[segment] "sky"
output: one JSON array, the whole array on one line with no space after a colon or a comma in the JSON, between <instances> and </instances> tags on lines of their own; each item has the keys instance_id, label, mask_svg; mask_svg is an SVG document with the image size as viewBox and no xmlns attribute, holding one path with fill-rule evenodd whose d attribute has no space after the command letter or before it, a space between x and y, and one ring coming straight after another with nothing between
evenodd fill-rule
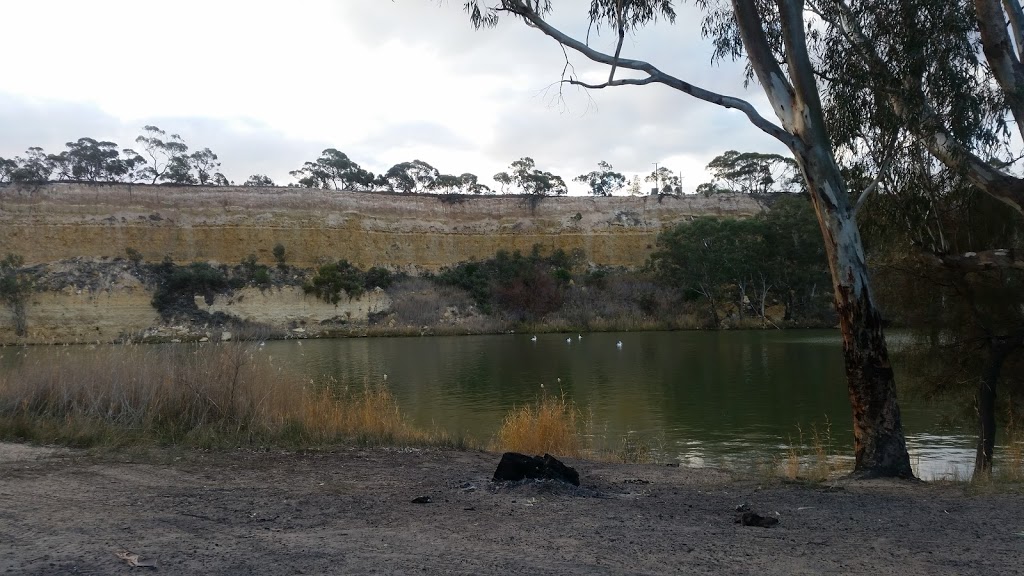
<instances>
[{"instance_id":1,"label":"sky","mask_svg":"<svg viewBox=\"0 0 1024 576\"><path fill-rule=\"evenodd\" d=\"M287 173L318 157L324 148L337 148L368 170L379 174L398 162L421 159L445 173L475 172L485 183L519 157L531 156L539 168L562 176L574 194L587 190L570 180L606 161L628 176L651 173L656 162L682 175L685 193L710 180L703 167L726 149L786 153L778 143L752 126L741 113L702 102L660 85L615 87L596 91L557 87L567 59L557 43L517 20L506 19L495 29L473 30L459 0L304 0L300 2L205 0L14 0L4 3L4 30L0 37L0 53L8 55L0 76L0 157L11 158L36 145L56 154L66 143L85 136L130 147L146 124L180 135L192 149L211 148L220 158L224 175L240 183L253 173L267 174L280 185L294 180ZM700 15L690 5L680 6L677 24L660 23L627 36L622 57L643 59L689 82L751 101L767 118L774 118L757 83L744 87L741 63L711 61L712 45L700 37ZM585 38L587 0L558 0L551 22L574 37ZM599 82L608 70L570 52L569 61L580 78ZM591 33L591 46L614 52L614 37Z\"/></svg>"}]
</instances>

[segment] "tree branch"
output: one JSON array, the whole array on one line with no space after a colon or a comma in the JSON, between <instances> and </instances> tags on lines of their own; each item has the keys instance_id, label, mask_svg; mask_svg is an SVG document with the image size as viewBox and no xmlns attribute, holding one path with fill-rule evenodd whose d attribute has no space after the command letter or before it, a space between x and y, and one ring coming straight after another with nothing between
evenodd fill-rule
<instances>
[{"instance_id":1,"label":"tree branch","mask_svg":"<svg viewBox=\"0 0 1024 576\"><path fill-rule=\"evenodd\" d=\"M886 147L888 154L880 165L875 178L860 194L853 209L853 214L856 215L866 200L878 186L887 173L890 166L896 155L895 148L895 143L899 133L895 132L891 137Z\"/></svg>"},{"instance_id":2,"label":"tree branch","mask_svg":"<svg viewBox=\"0 0 1024 576\"><path fill-rule=\"evenodd\" d=\"M624 79L614 80L598 84L590 84L573 78L562 80L562 83L578 86L589 89L601 89L609 87L632 85L646 85L658 82L652 77L637 79Z\"/></svg>"},{"instance_id":3,"label":"tree branch","mask_svg":"<svg viewBox=\"0 0 1024 576\"><path fill-rule=\"evenodd\" d=\"M742 111L754 125L791 149L802 147L800 141L779 126L769 121L758 113L752 104L742 99L713 92L667 74L645 61L619 58L599 51L567 35L548 23L523 2L519 2L514 10L509 9L525 21L556 41L595 62L646 73L650 79L648 83L660 83L685 93L695 98L726 108ZM614 82L605 83L615 86Z\"/></svg>"}]
</instances>

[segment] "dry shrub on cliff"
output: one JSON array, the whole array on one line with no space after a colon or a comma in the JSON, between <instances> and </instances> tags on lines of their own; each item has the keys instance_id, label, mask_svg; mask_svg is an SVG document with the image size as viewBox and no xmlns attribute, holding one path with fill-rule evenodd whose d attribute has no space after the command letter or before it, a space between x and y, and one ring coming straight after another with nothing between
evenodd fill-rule
<instances>
[{"instance_id":1,"label":"dry shrub on cliff","mask_svg":"<svg viewBox=\"0 0 1024 576\"><path fill-rule=\"evenodd\" d=\"M9 359L14 366L0 374L0 437L82 445L156 441L160 443L195 445L234 445L242 443L315 444L351 439L372 443L430 442L436 440L410 427L401 416L393 397L384 389L365 388L341 393L318 387L275 366L271 357L251 344L233 343L186 346L126 346L96 349L67 348L55 362L50 352L36 356L30 348L20 350Z\"/></svg>"},{"instance_id":2,"label":"dry shrub on cliff","mask_svg":"<svg viewBox=\"0 0 1024 576\"><path fill-rule=\"evenodd\" d=\"M466 290L453 286L439 285L427 279L419 277L407 277L395 283L387 289L387 294L392 300L391 310L396 326L427 327L442 327L446 325L458 325L467 331L476 333L499 331L503 326L498 320L479 314L476 310L472 299Z\"/></svg>"}]
</instances>

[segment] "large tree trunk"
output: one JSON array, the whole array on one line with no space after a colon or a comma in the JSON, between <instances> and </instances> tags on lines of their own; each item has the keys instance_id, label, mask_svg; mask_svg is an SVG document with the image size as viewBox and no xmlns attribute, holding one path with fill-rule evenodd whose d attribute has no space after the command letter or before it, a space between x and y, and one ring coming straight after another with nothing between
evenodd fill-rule
<instances>
[{"instance_id":1,"label":"large tree trunk","mask_svg":"<svg viewBox=\"0 0 1024 576\"><path fill-rule=\"evenodd\" d=\"M1010 354L1024 343L1024 332L1018 332L1007 337L992 337L988 342L986 359L982 369L977 396L977 403L979 434L977 442L975 466L973 476L975 480L991 476L995 446L997 385L1004 362Z\"/></svg>"},{"instance_id":2,"label":"large tree trunk","mask_svg":"<svg viewBox=\"0 0 1024 576\"><path fill-rule=\"evenodd\" d=\"M796 139L790 146L810 193L822 233L834 289L834 300L841 328L849 395L852 409L855 446L855 475L912 478L895 390L894 379L883 334L881 316L873 301L862 242L848 188L835 160L806 44L802 0L777 0L788 75L783 71L773 53L764 31L762 19L754 0L733 0L734 13L751 65L783 126Z\"/></svg>"},{"instance_id":3,"label":"large tree trunk","mask_svg":"<svg viewBox=\"0 0 1024 576\"><path fill-rule=\"evenodd\" d=\"M979 433L977 441L976 456L973 478L977 480L991 475L995 442L996 425L995 408L997 383L1005 355L999 353L995 345L990 344L985 364L982 371L977 394L977 402Z\"/></svg>"},{"instance_id":4,"label":"large tree trunk","mask_svg":"<svg viewBox=\"0 0 1024 576\"><path fill-rule=\"evenodd\" d=\"M833 281L835 307L839 318L843 344L848 391L853 414L853 426L855 445L855 475L862 477L878 476L908 478L913 477L905 441L895 389L894 375L889 360L883 331L881 314L875 305L869 286L869 280L860 234L851 209L843 201L846 197L845 183L835 164L824 154L815 154L797 153L796 157L809 187L824 237L827 257Z\"/></svg>"}]
</instances>

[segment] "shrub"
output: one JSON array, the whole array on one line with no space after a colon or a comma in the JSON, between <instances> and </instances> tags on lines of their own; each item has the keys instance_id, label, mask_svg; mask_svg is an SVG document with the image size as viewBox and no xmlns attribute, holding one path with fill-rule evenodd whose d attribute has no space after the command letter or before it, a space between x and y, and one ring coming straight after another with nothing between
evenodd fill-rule
<instances>
[{"instance_id":1,"label":"shrub","mask_svg":"<svg viewBox=\"0 0 1024 576\"><path fill-rule=\"evenodd\" d=\"M272 253L279 268L282 269L286 268L285 257L285 248L283 244L279 243L276 243L272 250Z\"/></svg>"},{"instance_id":2,"label":"shrub","mask_svg":"<svg viewBox=\"0 0 1024 576\"><path fill-rule=\"evenodd\" d=\"M370 290L378 287L385 290L391 286L395 280L395 274L384 268L380 267L371 267L365 274L363 285L365 289Z\"/></svg>"},{"instance_id":3,"label":"shrub","mask_svg":"<svg viewBox=\"0 0 1024 576\"><path fill-rule=\"evenodd\" d=\"M364 293L365 276L359 268L342 259L335 263L327 264L320 267L312 279L303 286L304 292L313 294L325 302L336 304L340 301L342 292L346 294L349 299L360 297Z\"/></svg>"},{"instance_id":4,"label":"shrub","mask_svg":"<svg viewBox=\"0 0 1024 576\"><path fill-rule=\"evenodd\" d=\"M0 301L9 306L13 314L15 334L24 337L27 333L27 318L25 304L33 289L33 282L20 270L24 262L23 257L9 253L0 263Z\"/></svg>"},{"instance_id":5,"label":"shrub","mask_svg":"<svg viewBox=\"0 0 1024 576\"><path fill-rule=\"evenodd\" d=\"M158 278L158 284L153 297L152 304L166 320L176 314L197 312L194 298L196 294L202 294L207 304L212 304L215 295L227 291L229 287L228 279L224 270L214 267L207 263L193 263L187 266L177 266L166 259L162 264L152 267Z\"/></svg>"},{"instance_id":6,"label":"shrub","mask_svg":"<svg viewBox=\"0 0 1024 576\"><path fill-rule=\"evenodd\" d=\"M143 260L143 255L137 250L131 247L127 247L125 250L126 257L134 264L137 265Z\"/></svg>"},{"instance_id":7,"label":"shrub","mask_svg":"<svg viewBox=\"0 0 1024 576\"><path fill-rule=\"evenodd\" d=\"M443 270L436 279L440 283L458 287L468 291L481 311L488 314L502 312L521 322L537 319L559 309L562 303L564 290L572 279L571 268L582 256L578 254L571 256L559 249L546 256L542 255L539 245L535 245L529 256L524 256L519 252L498 251L492 259L467 262Z\"/></svg>"}]
</instances>

